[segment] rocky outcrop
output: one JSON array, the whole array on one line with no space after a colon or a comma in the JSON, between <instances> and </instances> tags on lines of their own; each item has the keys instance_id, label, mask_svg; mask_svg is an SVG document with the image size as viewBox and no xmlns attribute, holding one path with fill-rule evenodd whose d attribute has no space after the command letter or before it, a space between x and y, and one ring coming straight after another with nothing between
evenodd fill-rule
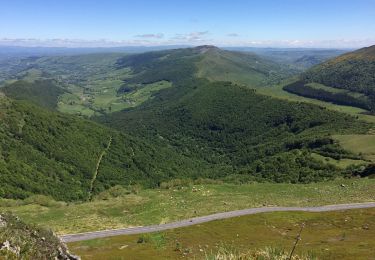
<instances>
[{"instance_id":1,"label":"rocky outcrop","mask_svg":"<svg viewBox=\"0 0 375 260\"><path fill-rule=\"evenodd\" d=\"M45 259L68 260L78 260L81 258L70 253L65 243L58 238L58 236L51 231L35 226L23 223L18 217L10 214L0 214L0 259Z\"/></svg>"}]
</instances>

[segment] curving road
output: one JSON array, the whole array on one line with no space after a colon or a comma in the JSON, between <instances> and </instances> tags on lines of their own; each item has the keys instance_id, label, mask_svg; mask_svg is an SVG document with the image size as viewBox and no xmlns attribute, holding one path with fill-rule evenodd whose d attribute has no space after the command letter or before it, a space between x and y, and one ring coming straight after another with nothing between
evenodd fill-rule
<instances>
[{"instance_id":1,"label":"curving road","mask_svg":"<svg viewBox=\"0 0 375 260\"><path fill-rule=\"evenodd\" d=\"M267 212L288 211L294 211L317 212L333 211L353 209L375 208L375 202L369 202L367 203L342 204L313 207L272 207L252 208L227 212L219 213L206 216L191 218L191 219L174 222L165 224L140 227L125 228L82 233L64 235L59 237L65 242L71 242L102 238L120 235L125 235L146 233L160 231L182 227L184 227L215 220L225 219L235 217Z\"/></svg>"}]
</instances>

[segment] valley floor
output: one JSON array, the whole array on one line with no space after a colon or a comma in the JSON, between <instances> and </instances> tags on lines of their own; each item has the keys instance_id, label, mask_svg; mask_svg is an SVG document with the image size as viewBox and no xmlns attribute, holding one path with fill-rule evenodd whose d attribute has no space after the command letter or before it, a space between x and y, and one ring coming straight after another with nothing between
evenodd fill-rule
<instances>
[{"instance_id":1,"label":"valley floor","mask_svg":"<svg viewBox=\"0 0 375 260\"><path fill-rule=\"evenodd\" d=\"M108 191L93 198L92 202L76 203L57 202L45 197L35 196L23 201L0 199L0 211L10 211L21 217L26 222L39 224L51 228L59 234L77 233L82 232L166 223L180 220L222 212L254 207L275 206L313 206L362 202L375 202L375 179L341 179L335 181L307 184L284 184L258 183L242 185L224 184L212 184L188 185L166 189L138 190L134 187L124 194L121 190L113 191Z\"/></svg>"}]
</instances>

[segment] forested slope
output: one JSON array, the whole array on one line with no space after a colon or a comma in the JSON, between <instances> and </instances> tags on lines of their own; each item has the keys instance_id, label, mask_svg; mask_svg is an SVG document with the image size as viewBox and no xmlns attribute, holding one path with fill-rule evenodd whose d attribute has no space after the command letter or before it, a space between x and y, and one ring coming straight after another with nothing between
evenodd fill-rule
<instances>
[{"instance_id":1,"label":"forested slope","mask_svg":"<svg viewBox=\"0 0 375 260\"><path fill-rule=\"evenodd\" d=\"M111 114L98 120L122 131L172 146L181 153L193 158L202 158L207 162L213 165L226 165L226 170L208 172L204 177L227 177L234 174L239 179L248 180L252 179L293 182L304 182L322 180L339 174L338 170L312 159L309 155L312 151L338 158L352 155L348 154L332 141L330 135L335 133L366 132L370 126L344 114L334 112L312 105L285 102L256 94L254 90L223 82L211 83L205 80L196 81L162 91L152 100L137 108Z\"/></svg>"},{"instance_id":2,"label":"forested slope","mask_svg":"<svg viewBox=\"0 0 375 260\"><path fill-rule=\"evenodd\" d=\"M322 84L326 86L358 93L365 95L368 100L369 101L360 103L367 103L361 107L365 106L368 111L375 112L375 45L352 52L348 53L323 63L314 67L302 74L300 78L303 82L310 83L314 82ZM337 99L333 97L331 101L336 101ZM360 107L362 106L354 105Z\"/></svg>"},{"instance_id":3,"label":"forested slope","mask_svg":"<svg viewBox=\"0 0 375 260\"><path fill-rule=\"evenodd\" d=\"M13 83L9 84L2 88L0 90L7 95L7 96L17 100L27 100L32 102L35 104L51 109L56 109L59 97L61 95L65 93L64 89L58 86L57 83L52 80L38 80L34 82L20 80Z\"/></svg>"},{"instance_id":4,"label":"forested slope","mask_svg":"<svg viewBox=\"0 0 375 260\"><path fill-rule=\"evenodd\" d=\"M162 180L179 176L190 175L198 169L202 168L198 160L192 161L166 147L157 147L139 139L107 128L87 120L46 110L23 101L16 101L0 96L0 134L1 138L0 149L0 197L13 198L24 198L33 194L45 194L61 200L83 200L88 198L90 185L100 153L104 150L111 135L113 139L111 148L104 157L94 187L94 192L119 184L127 185L137 183L147 186L155 186Z\"/></svg>"}]
</instances>

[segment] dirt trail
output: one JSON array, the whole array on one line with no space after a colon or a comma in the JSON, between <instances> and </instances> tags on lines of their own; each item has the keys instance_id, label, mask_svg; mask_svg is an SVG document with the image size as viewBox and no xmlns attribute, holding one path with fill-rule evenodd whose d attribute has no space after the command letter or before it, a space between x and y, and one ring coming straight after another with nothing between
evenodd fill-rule
<instances>
[{"instance_id":1,"label":"dirt trail","mask_svg":"<svg viewBox=\"0 0 375 260\"><path fill-rule=\"evenodd\" d=\"M89 194L89 200L91 200L92 196L93 187L98 174L98 172L102 159L105 154L109 149L111 145L112 140L112 136L110 136L109 141L106 148L102 151L98 159L93 177L90 183Z\"/></svg>"}]
</instances>

